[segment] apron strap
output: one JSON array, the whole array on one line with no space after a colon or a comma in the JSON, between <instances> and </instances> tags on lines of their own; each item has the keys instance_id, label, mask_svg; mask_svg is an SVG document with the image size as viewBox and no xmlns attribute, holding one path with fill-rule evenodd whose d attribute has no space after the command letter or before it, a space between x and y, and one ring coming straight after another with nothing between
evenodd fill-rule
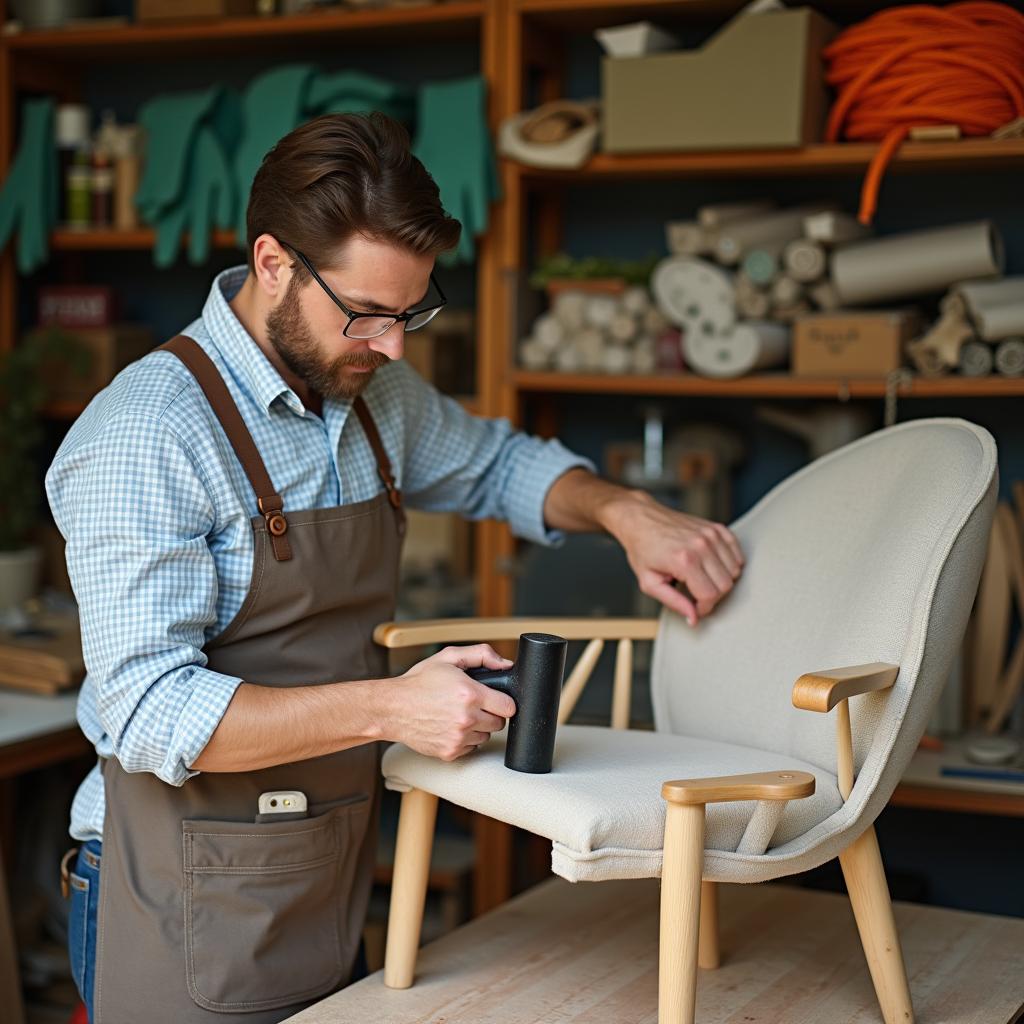
<instances>
[{"instance_id":1,"label":"apron strap","mask_svg":"<svg viewBox=\"0 0 1024 1024\"><path fill-rule=\"evenodd\" d=\"M290 560L293 555L286 535L288 526L283 510L283 499L276 491L257 448L220 373L210 357L194 339L184 335L180 335L159 346L157 350L166 350L177 356L194 375L222 426L256 495L258 508L265 520L276 561Z\"/></svg>"},{"instance_id":2,"label":"apron strap","mask_svg":"<svg viewBox=\"0 0 1024 1024\"><path fill-rule=\"evenodd\" d=\"M369 409L363 398L359 396L353 401L353 407L360 421L375 456L378 473L385 487L389 501L395 510L400 534L405 531L405 513L400 489L396 486L389 458Z\"/></svg>"}]
</instances>

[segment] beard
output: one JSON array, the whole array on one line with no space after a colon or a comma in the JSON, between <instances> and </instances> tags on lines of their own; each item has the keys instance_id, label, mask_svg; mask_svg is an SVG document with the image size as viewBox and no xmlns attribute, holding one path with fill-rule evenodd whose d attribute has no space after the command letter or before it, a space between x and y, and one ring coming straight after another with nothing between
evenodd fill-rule
<instances>
[{"instance_id":1,"label":"beard","mask_svg":"<svg viewBox=\"0 0 1024 1024\"><path fill-rule=\"evenodd\" d=\"M312 331L302 312L299 300L299 286L293 276L281 302L267 316L266 327L269 340L287 367L311 389L325 398L350 399L357 397L368 385L376 370L391 360L380 352L350 353L328 358L322 354ZM345 371L352 367L368 368L369 372L353 374Z\"/></svg>"}]
</instances>

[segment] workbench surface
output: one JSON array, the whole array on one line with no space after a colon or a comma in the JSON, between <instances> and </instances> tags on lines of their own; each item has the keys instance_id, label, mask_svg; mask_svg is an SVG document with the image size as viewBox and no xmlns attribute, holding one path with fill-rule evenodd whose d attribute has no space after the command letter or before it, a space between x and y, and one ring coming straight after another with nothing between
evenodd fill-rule
<instances>
[{"instance_id":1,"label":"workbench surface","mask_svg":"<svg viewBox=\"0 0 1024 1024\"><path fill-rule=\"evenodd\" d=\"M290 1018L294 1024L656 1024L659 882L652 880L570 884L553 878L422 949L415 986L402 992L386 989L380 971ZM721 968L698 972L697 1020L703 1024L880 1024L881 1019L848 902L843 896L776 884L720 886ZM918 1024L1011 1024L1024 1006L1024 920L899 903L895 907Z\"/></svg>"}]
</instances>

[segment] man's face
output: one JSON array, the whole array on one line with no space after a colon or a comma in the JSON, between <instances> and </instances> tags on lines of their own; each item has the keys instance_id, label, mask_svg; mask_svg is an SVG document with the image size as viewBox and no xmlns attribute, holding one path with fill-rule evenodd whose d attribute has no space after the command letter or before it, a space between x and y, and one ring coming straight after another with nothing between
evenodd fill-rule
<instances>
[{"instance_id":1,"label":"man's face","mask_svg":"<svg viewBox=\"0 0 1024 1024\"><path fill-rule=\"evenodd\" d=\"M404 323L398 322L377 338L359 339L343 335L349 318L311 276L300 286L294 272L282 299L268 314L266 323L268 338L289 369L324 398L355 398L365 389L377 368L404 354ZM422 302L428 291L433 257L414 254L387 244L354 235L343 248L338 268L316 266L318 273L340 300L354 312L393 314L404 312Z\"/></svg>"}]
</instances>

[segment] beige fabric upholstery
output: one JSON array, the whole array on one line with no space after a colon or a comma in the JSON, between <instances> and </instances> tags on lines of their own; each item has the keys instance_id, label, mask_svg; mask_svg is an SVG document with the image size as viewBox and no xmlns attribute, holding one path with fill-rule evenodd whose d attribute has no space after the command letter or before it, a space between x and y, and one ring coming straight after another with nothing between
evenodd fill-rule
<instances>
[{"instance_id":1,"label":"beige fabric upholstery","mask_svg":"<svg viewBox=\"0 0 1024 1024\"><path fill-rule=\"evenodd\" d=\"M553 840L552 865L554 872L571 881L660 876L665 809L659 790L666 779L728 775L788 767L814 772L817 782L814 796L780 805L784 812L777 828L770 815L757 817L763 824L746 837L745 847L762 854L769 844L792 840L832 814L841 804L834 776L811 765L759 750L695 738L567 724L558 731L552 773L532 776L504 768L504 737L495 737L475 754L450 764L420 755L401 745L390 748L384 759L388 787L394 789L423 788L454 803L522 827ZM757 802L709 805L706 844L709 849L736 850Z\"/></svg>"},{"instance_id":2,"label":"beige fabric upholstery","mask_svg":"<svg viewBox=\"0 0 1024 1024\"><path fill-rule=\"evenodd\" d=\"M672 612L663 612L654 651L651 682L658 733L600 734L592 730L562 728L552 777L520 776L503 768L494 749L449 765L394 747L385 756L384 771L392 787L416 786L554 839L553 868L566 878L589 879L658 872L661 828L660 783L669 779L777 768L802 768L816 773L819 794L788 805L766 851L772 816L763 812L740 842L754 804L709 807L705 878L727 881L755 881L809 869L837 855L871 823L889 798L917 745L962 639L980 576L998 492L995 441L986 430L962 419L933 417L878 431L815 461L781 483L731 526L747 554L746 570L732 593L694 630ZM791 686L803 672L877 661L899 664L900 673L892 690L851 699L857 778L851 798L842 806L834 796L835 717L792 708Z\"/></svg>"}]
</instances>

